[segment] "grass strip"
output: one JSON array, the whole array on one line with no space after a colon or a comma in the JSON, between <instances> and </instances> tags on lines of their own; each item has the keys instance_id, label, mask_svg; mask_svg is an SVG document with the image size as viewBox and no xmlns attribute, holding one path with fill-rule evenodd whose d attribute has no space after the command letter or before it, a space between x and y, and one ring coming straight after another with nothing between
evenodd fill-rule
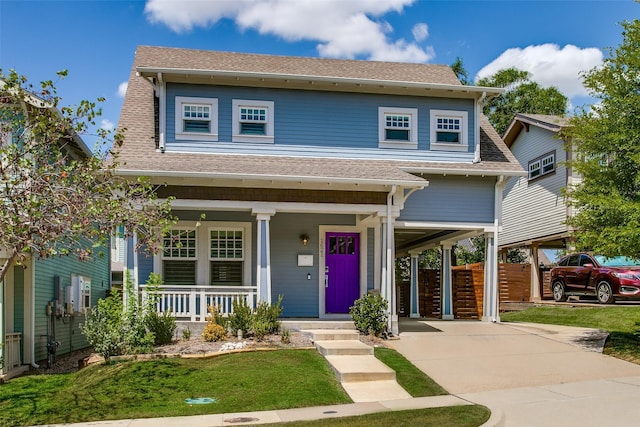
<instances>
[{"instance_id":1,"label":"grass strip","mask_svg":"<svg viewBox=\"0 0 640 427\"><path fill-rule=\"evenodd\" d=\"M446 395L449 393L435 382L398 352L392 349L381 347L375 347L374 350L375 357L392 369L396 371L396 381L413 397L420 397L442 395Z\"/></svg>"},{"instance_id":2,"label":"grass strip","mask_svg":"<svg viewBox=\"0 0 640 427\"><path fill-rule=\"evenodd\" d=\"M583 327L599 329L609 332L610 336L605 345L603 353L633 363L640 364L640 307L618 306L589 307L546 306L542 307L534 307L518 312L501 313L501 320L508 322L524 322Z\"/></svg>"},{"instance_id":3,"label":"grass strip","mask_svg":"<svg viewBox=\"0 0 640 427\"><path fill-rule=\"evenodd\" d=\"M356 426L379 427L416 427L427 426L450 427L476 427L485 423L490 418L490 410L484 406L476 405L457 406L412 410L386 412L357 416L338 418L330 418L312 421L300 421L287 423L269 424L269 426L304 427L351 427Z\"/></svg>"}]
</instances>

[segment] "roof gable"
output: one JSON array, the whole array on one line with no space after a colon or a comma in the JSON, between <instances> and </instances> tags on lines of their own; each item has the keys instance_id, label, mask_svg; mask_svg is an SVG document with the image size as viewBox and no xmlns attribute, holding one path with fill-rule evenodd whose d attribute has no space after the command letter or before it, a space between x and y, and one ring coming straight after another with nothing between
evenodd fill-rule
<instances>
[{"instance_id":1,"label":"roof gable","mask_svg":"<svg viewBox=\"0 0 640 427\"><path fill-rule=\"evenodd\" d=\"M530 125L539 127L555 133L557 133L563 128L569 126L570 118L568 117L556 115L530 114L517 113L514 117L503 137L504 142L510 147L523 129L528 129Z\"/></svg>"}]
</instances>

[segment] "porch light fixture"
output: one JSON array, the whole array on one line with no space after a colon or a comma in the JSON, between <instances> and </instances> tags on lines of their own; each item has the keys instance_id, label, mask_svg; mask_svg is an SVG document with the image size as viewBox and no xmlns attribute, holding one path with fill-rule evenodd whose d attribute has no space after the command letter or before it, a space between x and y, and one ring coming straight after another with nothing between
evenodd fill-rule
<instances>
[{"instance_id":1,"label":"porch light fixture","mask_svg":"<svg viewBox=\"0 0 640 427\"><path fill-rule=\"evenodd\" d=\"M303 245L306 246L309 240L309 236L305 234L299 235Z\"/></svg>"}]
</instances>

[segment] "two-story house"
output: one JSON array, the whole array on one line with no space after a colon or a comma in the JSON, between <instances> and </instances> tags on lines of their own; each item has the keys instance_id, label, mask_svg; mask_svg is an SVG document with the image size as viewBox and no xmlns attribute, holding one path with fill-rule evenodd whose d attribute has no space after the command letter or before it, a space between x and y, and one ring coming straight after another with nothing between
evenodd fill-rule
<instances>
[{"instance_id":1,"label":"two-story house","mask_svg":"<svg viewBox=\"0 0 640 427\"><path fill-rule=\"evenodd\" d=\"M545 257L544 250L565 250L571 231L565 220L572 215L570 206L566 203L563 189L571 187L580 178L564 163L570 159L571 150L567 143L559 137L559 132L568 125L569 118L558 116L534 114L516 114L503 138L513 154L527 172L527 176L513 177L508 180L503 195L503 228L499 243L500 250L505 251L510 248L521 248L529 254L532 267L531 288L531 300L539 300L543 294L541 269L537 268Z\"/></svg>"},{"instance_id":2,"label":"two-story house","mask_svg":"<svg viewBox=\"0 0 640 427\"><path fill-rule=\"evenodd\" d=\"M35 255L30 255L22 262L13 261L8 267L7 273L0 285L0 379L7 379L20 374L33 366L47 362L51 350L59 355L85 348L89 346L80 329L80 324L84 322L85 310L96 304L97 300L104 297L109 285L109 256L95 255L86 263L70 255L43 259ZM24 92L24 102L17 113L12 96L6 96L9 90L4 81L0 80L0 109L7 125L2 135L2 144L20 144L20 138L13 136L21 132L23 139L29 135L25 129L7 129L16 123L10 120L13 114L33 114L37 110L48 110L54 119L60 114L58 110L34 95ZM92 156L92 152L78 135L69 130L70 136L63 145L67 158L80 159ZM8 263L14 248L0 248L0 264ZM57 212L45 212L45 215L55 215Z\"/></svg>"},{"instance_id":3,"label":"two-story house","mask_svg":"<svg viewBox=\"0 0 640 427\"><path fill-rule=\"evenodd\" d=\"M461 85L449 66L276 56L142 46L137 49L119 124L127 130L120 153L123 164L119 173L133 177L148 176L157 184L160 197L174 197L172 208L180 223L165 238L164 252L152 256L130 253L126 260L137 286L143 286L150 272L161 273L164 283L160 309L171 308L176 316L203 321L207 304L216 303L224 313L233 297L245 297L251 305L263 300L271 302L283 294L284 317L331 319L348 318L349 308L359 296L376 289L390 304L390 329L397 333L394 263L396 255L412 254L411 316L419 317L417 281L418 256L424 248L443 248L442 311L444 319L454 318L451 278L451 244L465 237L485 233L488 244L483 320L498 320L496 277L498 239L503 186L507 178L525 173L481 112L484 100L500 93L502 89Z\"/></svg>"}]
</instances>

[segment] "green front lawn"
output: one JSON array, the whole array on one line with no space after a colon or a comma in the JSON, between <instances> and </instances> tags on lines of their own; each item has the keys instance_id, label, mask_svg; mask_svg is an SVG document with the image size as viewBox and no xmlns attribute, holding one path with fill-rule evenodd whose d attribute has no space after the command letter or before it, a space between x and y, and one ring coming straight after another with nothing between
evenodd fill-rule
<instances>
[{"instance_id":1,"label":"green front lawn","mask_svg":"<svg viewBox=\"0 0 640 427\"><path fill-rule=\"evenodd\" d=\"M0 425L7 426L81 422L95 420L181 416L221 413L242 412L350 403L350 399L340 385L324 358L316 350L278 350L229 354L207 359L162 359L147 361L113 363L109 365L94 365L72 374L24 376L0 385ZM399 417L398 412L374 414L345 420L330 419L309 423L295 423L301 426L350 425L389 426L437 425L442 426L478 426L488 419L490 412L482 406L464 406L411 411ZM398 372L398 380L414 397L447 393L395 351L388 349L376 349L376 355ZM217 403L205 404L186 404L185 399L202 397L215 398Z\"/></svg>"},{"instance_id":2,"label":"green front lawn","mask_svg":"<svg viewBox=\"0 0 640 427\"><path fill-rule=\"evenodd\" d=\"M543 306L531 308L520 312L501 313L501 320L508 322L529 322L584 327L600 329L609 332L610 336L607 341L603 352L608 355L635 363L640 365L640 307L630 306L577 307L558 306Z\"/></svg>"}]
</instances>

